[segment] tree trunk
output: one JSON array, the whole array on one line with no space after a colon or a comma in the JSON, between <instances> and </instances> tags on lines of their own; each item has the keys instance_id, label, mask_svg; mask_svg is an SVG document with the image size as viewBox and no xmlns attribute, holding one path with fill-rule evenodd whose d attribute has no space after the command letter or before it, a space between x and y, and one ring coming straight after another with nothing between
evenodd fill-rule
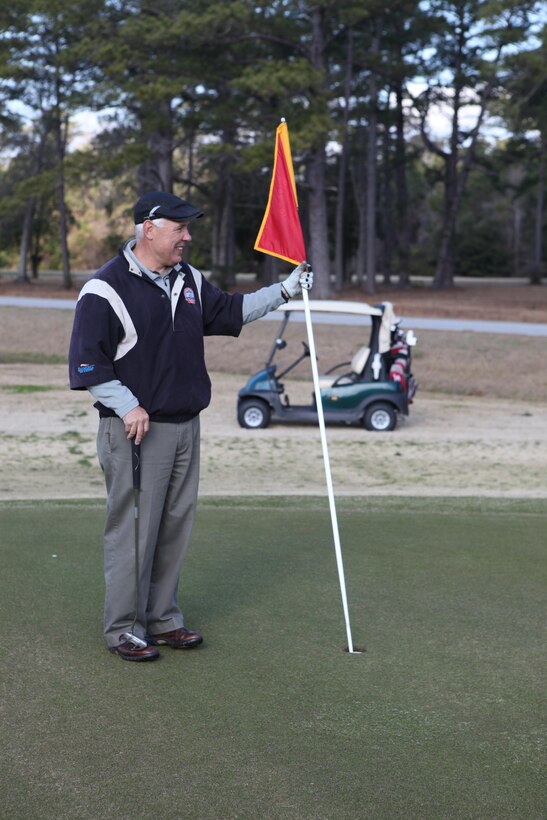
<instances>
[{"instance_id":1,"label":"tree trunk","mask_svg":"<svg viewBox=\"0 0 547 820\"><path fill-rule=\"evenodd\" d=\"M513 226L512 249L512 276L516 277L520 276L521 260L521 249L522 227L523 210L519 199L515 199L512 209L513 213Z\"/></svg>"},{"instance_id":2,"label":"tree trunk","mask_svg":"<svg viewBox=\"0 0 547 820\"><path fill-rule=\"evenodd\" d=\"M330 265L328 245L328 226L325 189L326 171L326 161L325 148L321 147L312 150L307 169L308 173L309 201L309 228L310 244L309 257L314 273L314 298L327 298L330 294Z\"/></svg>"},{"instance_id":3,"label":"tree trunk","mask_svg":"<svg viewBox=\"0 0 547 820\"><path fill-rule=\"evenodd\" d=\"M215 279L223 288L235 285L235 229L233 195L232 156L224 155L219 164L217 184L214 207L212 261L212 272ZM233 140L233 135L224 134L224 144L228 145L233 144L228 140Z\"/></svg>"},{"instance_id":4,"label":"tree trunk","mask_svg":"<svg viewBox=\"0 0 547 820\"><path fill-rule=\"evenodd\" d=\"M186 189L186 199L191 202L192 198L192 192L194 168L194 151L195 137L194 133L191 133L188 140L188 157L187 161L188 165L188 179Z\"/></svg>"},{"instance_id":5,"label":"tree trunk","mask_svg":"<svg viewBox=\"0 0 547 820\"><path fill-rule=\"evenodd\" d=\"M173 127L172 120L171 99L166 100L161 100L158 104L160 115L157 133L154 135L151 147L154 152L158 179L158 186L160 190L173 193Z\"/></svg>"},{"instance_id":6,"label":"tree trunk","mask_svg":"<svg viewBox=\"0 0 547 820\"><path fill-rule=\"evenodd\" d=\"M487 93L485 93L471 144L467 149L463 160L461 169L458 168L459 158L458 144L459 140L459 89L455 91L453 128L450 154L444 155L445 167L445 181L443 219L439 252L433 287L437 289L454 287L454 272L455 236L456 223L462 197L474 158L477 139L486 108Z\"/></svg>"},{"instance_id":7,"label":"tree trunk","mask_svg":"<svg viewBox=\"0 0 547 820\"><path fill-rule=\"evenodd\" d=\"M32 276L33 280L38 278L39 268L43 258L41 252L41 242L44 224L44 202L42 197L38 196L35 200L35 211L32 229L31 240L30 257Z\"/></svg>"},{"instance_id":8,"label":"tree trunk","mask_svg":"<svg viewBox=\"0 0 547 820\"><path fill-rule=\"evenodd\" d=\"M366 138L366 129L361 124L358 128L354 157L352 178L358 215L357 248L355 266L357 287L363 288L366 260L366 228L367 224L366 179L364 156L364 146Z\"/></svg>"},{"instance_id":9,"label":"tree trunk","mask_svg":"<svg viewBox=\"0 0 547 820\"><path fill-rule=\"evenodd\" d=\"M403 90L400 82L396 89L396 116L395 181L397 194L396 203L397 224L396 228L397 242L397 256L398 284L400 288L408 287L410 280L409 260L410 256L410 227L408 201L408 191L406 169L406 147L404 129Z\"/></svg>"},{"instance_id":10,"label":"tree trunk","mask_svg":"<svg viewBox=\"0 0 547 820\"><path fill-rule=\"evenodd\" d=\"M72 280L70 266L70 258L68 244L68 217L65 196L65 185L64 162L68 124L66 120L63 122L58 112L55 118L55 133L58 165L57 176L57 195L60 218L60 241L62 261L63 284L66 289L72 288Z\"/></svg>"},{"instance_id":11,"label":"tree trunk","mask_svg":"<svg viewBox=\"0 0 547 820\"><path fill-rule=\"evenodd\" d=\"M337 201L336 205L335 228L335 288L337 292L341 291L344 285L344 264L345 260L344 247L344 222L349 142L349 135L348 128L353 61L353 30L348 28L344 98L344 107L342 131L342 146L339 160Z\"/></svg>"},{"instance_id":12,"label":"tree trunk","mask_svg":"<svg viewBox=\"0 0 547 820\"><path fill-rule=\"evenodd\" d=\"M455 226L457 211L457 171L456 167L457 155L450 153L445 162L445 176L444 197L443 216L440 241L435 275L433 285L435 289L453 288L454 266L454 244Z\"/></svg>"},{"instance_id":13,"label":"tree trunk","mask_svg":"<svg viewBox=\"0 0 547 820\"><path fill-rule=\"evenodd\" d=\"M278 281L280 265L280 260L276 257L267 254L263 254L264 257L262 266L261 277L260 277L263 285L270 285Z\"/></svg>"},{"instance_id":14,"label":"tree trunk","mask_svg":"<svg viewBox=\"0 0 547 820\"><path fill-rule=\"evenodd\" d=\"M540 157L536 203L534 238L534 252L533 265L530 279L530 283L536 285L541 284L542 276L542 245L543 223L545 184L545 174L547 147L547 140L542 133L541 140L541 153Z\"/></svg>"},{"instance_id":15,"label":"tree trunk","mask_svg":"<svg viewBox=\"0 0 547 820\"><path fill-rule=\"evenodd\" d=\"M372 294L377 290L375 281L376 273L376 213L377 191L377 104L378 84L376 71L373 66L370 75L369 84L370 110L368 126L367 175L367 229L366 252L366 272L365 289L367 293ZM372 40L371 54L373 58L377 57L379 50L379 35L375 33Z\"/></svg>"},{"instance_id":16,"label":"tree trunk","mask_svg":"<svg viewBox=\"0 0 547 820\"><path fill-rule=\"evenodd\" d=\"M462 27L455 71L456 82L455 84L451 134L450 139L450 152L444 156L445 168L445 175L443 215L440 244L433 286L436 290L453 287L454 267L454 247L455 225L458 207L458 172L459 150L459 118L461 95L463 80L461 76L461 64L464 41L464 35Z\"/></svg>"},{"instance_id":17,"label":"tree trunk","mask_svg":"<svg viewBox=\"0 0 547 820\"><path fill-rule=\"evenodd\" d=\"M382 240L382 256L383 282L384 286L391 286L393 252L396 245L396 239L392 217L393 211L392 182L392 166L390 154L390 130L388 124L389 110L386 110L386 122L383 132L383 162L381 208Z\"/></svg>"},{"instance_id":18,"label":"tree trunk","mask_svg":"<svg viewBox=\"0 0 547 820\"><path fill-rule=\"evenodd\" d=\"M37 197L31 197L27 202L24 216L20 249L18 275L18 279L22 281L29 281L27 270L32 239L35 213L36 213ZM43 111L39 137L34 156L33 172L36 176L41 172L43 165L48 129Z\"/></svg>"},{"instance_id":19,"label":"tree trunk","mask_svg":"<svg viewBox=\"0 0 547 820\"><path fill-rule=\"evenodd\" d=\"M495 74L491 76L481 93L481 101L475 127L470 131L471 142L463 154L463 160L459 169L461 131L460 133L459 116L463 91L466 85L467 79L462 69L464 48L466 40L466 28L462 25L460 29L458 50L456 55L455 66L454 98L449 153L437 152L442 155L445 162L445 174L444 213L439 254L433 286L437 289L453 287L455 246L454 248L456 221L462 197L475 156L478 140L488 101L491 95L496 82ZM492 66L496 66L500 59L503 46L499 45Z\"/></svg>"},{"instance_id":20,"label":"tree trunk","mask_svg":"<svg viewBox=\"0 0 547 820\"><path fill-rule=\"evenodd\" d=\"M317 135L311 148L307 167L309 222L309 258L315 274L314 285L314 297L319 298L327 298L330 294L330 270L326 192L326 145L328 134L322 132ZM312 34L310 49L310 61L313 67L323 78L323 88L318 92L316 102L317 110L326 111L328 93L327 88L327 68L324 41L325 9L318 4L312 6L311 24Z\"/></svg>"},{"instance_id":21,"label":"tree trunk","mask_svg":"<svg viewBox=\"0 0 547 820\"><path fill-rule=\"evenodd\" d=\"M65 197L65 188L64 171L62 167L59 172L57 192L58 190L58 204L60 215L60 239L62 260L63 282L63 286L67 289L72 288L72 281L70 265L70 258L68 246L68 242L67 211Z\"/></svg>"},{"instance_id":22,"label":"tree trunk","mask_svg":"<svg viewBox=\"0 0 547 820\"><path fill-rule=\"evenodd\" d=\"M30 281L27 271L27 264L31 244L33 220L34 216L35 203L33 198L29 199L25 208L20 247L18 272L17 281L26 282Z\"/></svg>"}]
</instances>

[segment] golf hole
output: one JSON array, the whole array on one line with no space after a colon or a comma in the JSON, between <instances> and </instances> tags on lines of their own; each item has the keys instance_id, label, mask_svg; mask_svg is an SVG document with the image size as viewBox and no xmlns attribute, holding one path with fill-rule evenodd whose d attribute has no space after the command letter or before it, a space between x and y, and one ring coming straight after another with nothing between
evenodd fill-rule
<instances>
[{"instance_id":1,"label":"golf hole","mask_svg":"<svg viewBox=\"0 0 547 820\"><path fill-rule=\"evenodd\" d=\"M354 645L352 654L363 654L367 652L366 648L355 646ZM349 653L349 646L345 646L343 651Z\"/></svg>"}]
</instances>

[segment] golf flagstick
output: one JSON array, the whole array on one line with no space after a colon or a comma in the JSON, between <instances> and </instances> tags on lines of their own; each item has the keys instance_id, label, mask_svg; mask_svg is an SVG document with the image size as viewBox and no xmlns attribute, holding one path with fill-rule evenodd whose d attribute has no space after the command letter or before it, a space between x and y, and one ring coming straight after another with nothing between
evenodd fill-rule
<instances>
[{"instance_id":1,"label":"golf flagstick","mask_svg":"<svg viewBox=\"0 0 547 820\"><path fill-rule=\"evenodd\" d=\"M281 122L276 131L276 144L274 156L274 164L267 205L254 248L256 250L298 265L306 256L304 239L298 211L297 193L287 124L285 118L281 118ZM321 437L333 533L348 641L348 651L351 653L363 651L354 649L351 634L340 542L326 437L325 426L319 383L312 324L307 290L303 288L303 296L308 339L312 368L314 387Z\"/></svg>"},{"instance_id":2,"label":"golf flagstick","mask_svg":"<svg viewBox=\"0 0 547 820\"><path fill-rule=\"evenodd\" d=\"M330 465L323 409L320 389L311 314L307 289L303 288L302 295L305 312L305 317L310 354L314 388L321 439L332 527L337 564L345 621L349 652L354 653L349 616L343 564L337 517Z\"/></svg>"}]
</instances>

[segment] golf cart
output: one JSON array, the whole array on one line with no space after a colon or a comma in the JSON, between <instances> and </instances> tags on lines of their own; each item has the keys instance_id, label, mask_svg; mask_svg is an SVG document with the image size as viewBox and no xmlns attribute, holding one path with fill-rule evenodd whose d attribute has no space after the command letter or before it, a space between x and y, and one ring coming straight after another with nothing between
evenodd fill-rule
<instances>
[{"instance_id":1,"label":"golf cart","mask_svg":"<svg viewBox=\"0 0 547 820\"><path fill-rule=\"evenodd\" d=\"M416 391L416 383L411 371L411 347L416 344L416 338L411 330L404 334L390 302L386 302L373 306L363 303L328 300L309 300L312 314L328 314L331 322L342 316L362 317L363 324L371 323L369 342L357 350L351 360L332 367L319 379L325 423L363 424L368 431L390 431L395 428L399 414L408 415L408 408ZM281 380L310 354L307 344L303 342L303 353L279 374L273 360L276 353L288 346L283 336L292 315L304 313L304 302L291 302L277 309L283 314L280 328L264 367L249 378L247 384L239 391L237 413L240 427L255 429L267 427L271 422L318 423L315 395L311 404L291 404Z\"/></svg>"}]
</instances>

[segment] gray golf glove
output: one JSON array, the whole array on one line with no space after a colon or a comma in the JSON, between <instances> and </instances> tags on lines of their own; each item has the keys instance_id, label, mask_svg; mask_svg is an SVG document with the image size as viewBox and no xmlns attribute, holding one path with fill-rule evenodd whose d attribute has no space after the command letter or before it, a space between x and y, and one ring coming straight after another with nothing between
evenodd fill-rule
<instances>
[{"instance_id":1,"label":"gray golf glove","mask_svg":"<svg viewBox=\"0 0 547 820\"><path fill-rule=\"evenodd\" d=\"M302 289L311 290L313 283L313 273L306 262L302 262L298 267L293 270L291 274L286 278L282 284L282 288L285 292L288 298L292 298L302 293Z\"/></svg>"}]
</instances>

